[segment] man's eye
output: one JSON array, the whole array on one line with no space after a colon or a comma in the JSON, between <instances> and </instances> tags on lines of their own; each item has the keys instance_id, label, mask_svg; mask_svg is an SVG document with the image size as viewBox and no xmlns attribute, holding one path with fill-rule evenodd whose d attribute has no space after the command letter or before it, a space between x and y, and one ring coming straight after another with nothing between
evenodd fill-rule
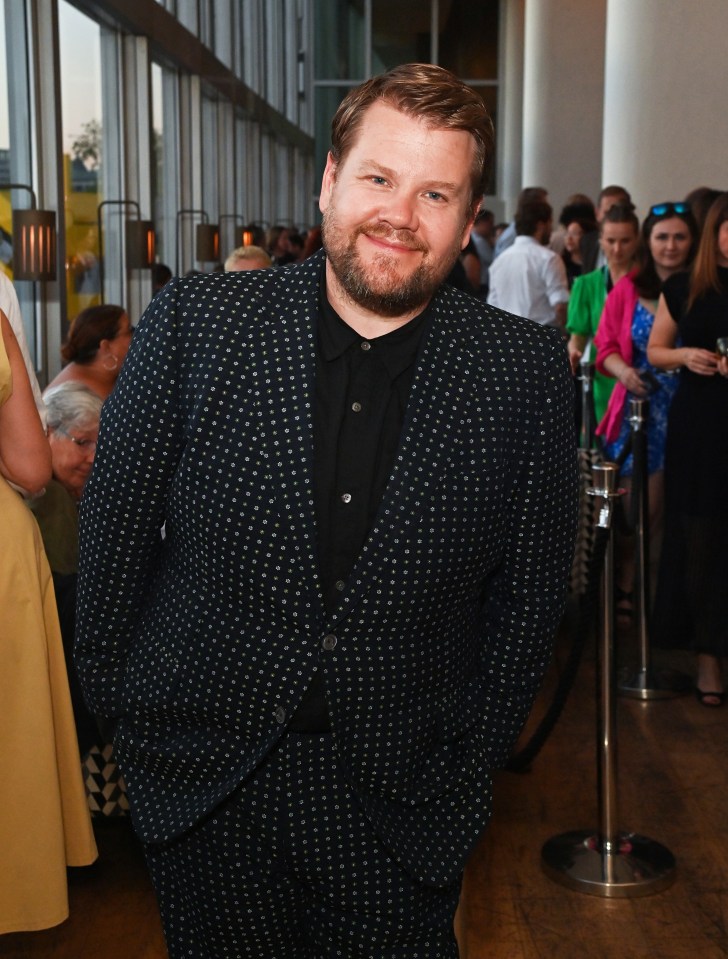
<instances>
[{"instance_id":1,"label":"man's eye","mask_svg":"<svg viewBox=\"0 0 728 959\"><path fill-rule=\"evenodd\" d=\"M371 178L373 183L378 184L385 184L386 182L385 178L380 176L374 176Z\"/></svg>"},{"instance_id":2,"label":"man's eye","mask_svg":"<svg viewBox=\"0 0 728 959\"><path fill-rule=\"evenodd\" d=\"M434 200L440 200L444 199L443 195L435 191L428 191L427 196Z\"/></svg>"}]
</instances>

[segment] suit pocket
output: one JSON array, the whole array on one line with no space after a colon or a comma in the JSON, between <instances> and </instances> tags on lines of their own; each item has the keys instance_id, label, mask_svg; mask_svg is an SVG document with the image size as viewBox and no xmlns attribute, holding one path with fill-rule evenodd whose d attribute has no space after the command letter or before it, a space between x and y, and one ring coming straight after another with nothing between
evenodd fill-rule
<instances>
[{"instance_id":1,"label":"suit pocket","mask_svg":"<svg viewBox=\"0 0 728 959\"><path fill-rule=\"evenodd\" d=\"M143 711L152 711L161 706L166 706L174 700L180 673L180 659L174 652L171 638L158 633L152 638L150 629L146 628L135 643L129 656L125 677L124 700L126 713L133 715Z\"/></svg>"},{"instance_id":2,"label":"suit pocket","mask_svg":"<svg viewBox=\"0 0 728 959\"><path fill-rule=\"evenodd\" d=\"M475 737L475 730L483 715L482 684L480 678L463 685L462 693L455 693L437 708L427 701L417 707L382 720L387 725L376 752L369 749L351 757L352 776L365 788L401 802L418 803L455 789L467 766Z\"/></svg>"}]
</instances>

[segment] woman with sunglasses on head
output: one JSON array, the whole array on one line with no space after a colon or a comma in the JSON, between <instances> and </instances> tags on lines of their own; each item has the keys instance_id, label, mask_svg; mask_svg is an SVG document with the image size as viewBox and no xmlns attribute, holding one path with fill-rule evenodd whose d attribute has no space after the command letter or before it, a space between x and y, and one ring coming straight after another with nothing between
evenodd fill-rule
<instances>
[{"instance_id":1,"label":"woman with sunglasses on head","mask_svg":"<svg viewBox=\"0 0 728 959\"><path fill-rule=\"evenodd\" d=\"M664 285L648 347L649 360L662 370L679 370L678 386L669 415L665 460L666 499L665 531L654 614L653 637L658 645L670 648L692 648L697 655L696 693L700 702L707 707L719 707L725 699L721 662L728 652L728 499L725 492L728 472L728 360L720 351L728 349L728 193L721 193L709 208L693 269L671 277Z\"/></svg>"},{"instance_id":2,"label":"woman with sunglasses on head","mask_svg":"<svg viewBox=\"0 0 728 959\"><path fill-rule=\"evenodd\" d=\"M649 525L651 535L655 535L662 516L664 451L668 409L677 385L674 375L655 369L649 362L646 351L663 283L672 275L686 268L691 261L696 241L696 225L687 203L665 203L654 205L643 223L637 267L615 285L607 298L595 341L597 349L596 369L616 380L604 417L596 431L605 438L606 459L619 462L630 440L631 428L627 414L631 397L649 397L649 412L646 426L650 514ZM624 538L620 546L616 588L617 617L620 626L629 626L632 616L632 592L635 568L633 550ZM631 488L633 459L630 453L622 464L620 478L622 485Z\"/></svg>"},{"instance_id":3,"label":"woman with sunglasses on head","mask_svg":"<svg viewBox=\"0 0 728 959\"><path fill-rule=\"evenodd\" d=\"M115 305L106 304L86 308L78 314L71 326L67 340L61 352L66 365L50 384L49 388L68 381L82 382L105 401L113 389L130 345L133 331L129 318L123 308Z\"/></svg>"}]
</instances>

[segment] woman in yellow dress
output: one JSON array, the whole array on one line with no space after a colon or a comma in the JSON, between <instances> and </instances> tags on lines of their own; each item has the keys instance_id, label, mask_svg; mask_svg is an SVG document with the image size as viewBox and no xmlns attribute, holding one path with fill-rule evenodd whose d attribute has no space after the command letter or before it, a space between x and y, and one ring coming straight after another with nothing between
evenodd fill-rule
<instances>
[{"instance_id":1,"label":"woman in yellow dress","mask_svg":"<svg viewBox=\"0 0 728 959\"><path fill-rule=\"evenodd\" d=\"M44 929L58 924L68 916L66 866L89 865L97 856L85 795L50 571L36 522L19 494L12 489L7 480L33 494L41 490L51 475L50 451L34 402L18 345L5 315L0 311L0 624L0 933Z\"/></svg>"}]
</instances>

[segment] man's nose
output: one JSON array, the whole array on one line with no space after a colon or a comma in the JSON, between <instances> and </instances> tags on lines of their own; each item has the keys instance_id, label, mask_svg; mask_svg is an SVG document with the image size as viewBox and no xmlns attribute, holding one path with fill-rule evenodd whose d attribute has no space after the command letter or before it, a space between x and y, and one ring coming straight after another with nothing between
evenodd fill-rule
<instances>
[{"instance_id":1,"label":"man's nose","mask_svg":"<svg viewBox=\"0 0 728 959\"><path fill-rule=\"evenodd\" d=\"M406 229L415 230L419 222L416 199L402 191L394 191L383 205L380 211L380 217L396 229Z\"/></svg>"}]
</instances>

